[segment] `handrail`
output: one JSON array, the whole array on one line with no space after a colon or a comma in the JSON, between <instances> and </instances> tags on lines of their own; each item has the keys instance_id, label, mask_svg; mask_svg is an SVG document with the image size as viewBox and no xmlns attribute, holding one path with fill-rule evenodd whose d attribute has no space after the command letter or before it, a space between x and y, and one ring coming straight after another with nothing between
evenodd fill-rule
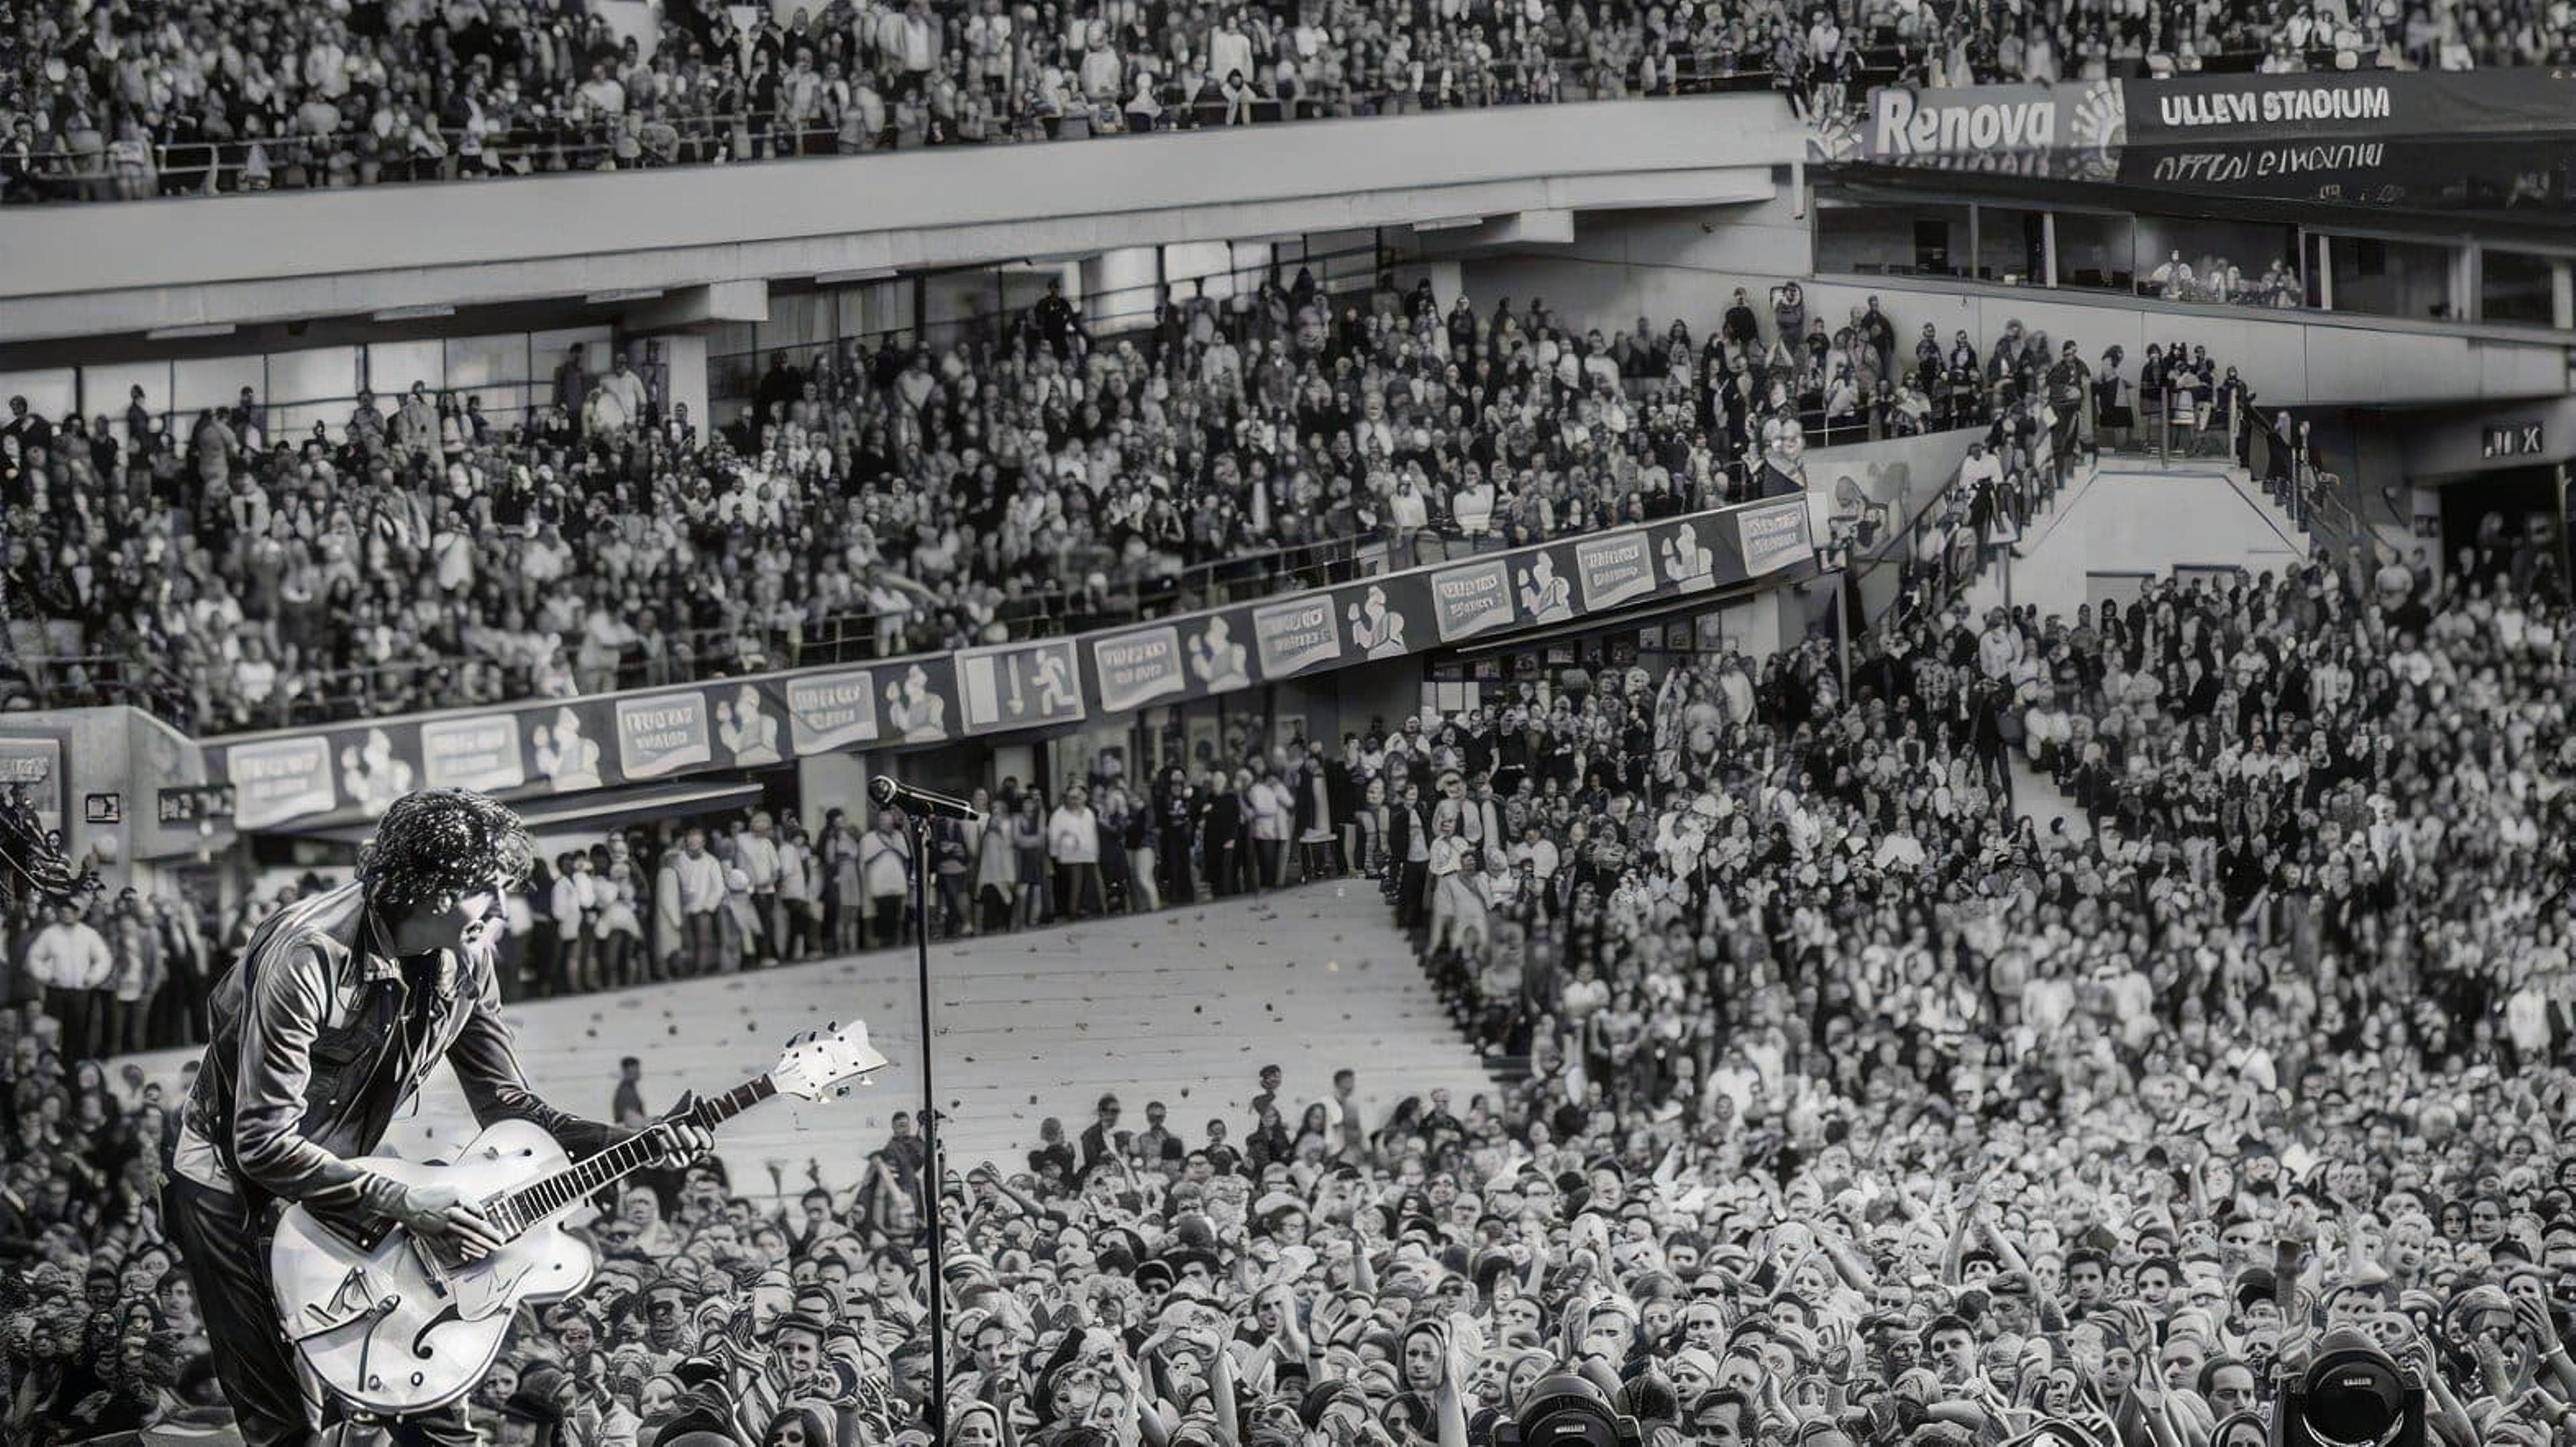
<instances>
[{"instance_id":1,"label":"handrail","mask_svg":"<svg viewBox=\"0 0 2576 1447\"><path fill-rule=\"evenodd\" d=\"M2318 551L2333 560L2339 569L2368 542L2367 533L2346 497L2341 478L2317 466L2306 450L2286 439L2271 419L2248 407L2246 453L2248 469L2282 506L2290 509L2298 526L2315 538ZM2367 579L2347 577L2347 585L2359 585ZM2286 469L2274 467L2276 458L2286 464Z\"/></svg>"},{"instance_id":2,"label":"handrail","mask_svg":"<svg viewBox=\"0 0 2576 1447\"><path fill-rule=\"evenodd\" d=\"M1168 578L1123 575L1102 592L1078 584L1006 597L996 612L1009 618L1011 642L1159 618L1356 577L1364 552L1379 541L1382 531L1188 564ZM919 651L882 627L887 617L860 609L807 617L785 648L771 648L782 631L765 626L680 630L666 635L669 671L646 674L646 660L629 650L618 659L618 687L676 685L775 669L873 661ZM86 651L59 655L21 653L19 659L43 707L82 698L144 707L192 698L194 690L161 660ZM330 720L360 697L340 685L362 678L416 686L423 675L470 664L499 663L483 655L445 654L293 673L326 686L308 691L276 691L257 714L239 725L207 717L192 720L208 737ZM763 664L746 670L737 646L746 637L761 640ZM66 689L47 681L75 666L84 673L84 685ZM147 676L139 681L127 673L139 663ZM1094 605L1079 611L1072 604L1085 598Z\"/></svg>"},{"instance_id":3,"label":"handrail","mask_svg":"<svg viewBox=\"0 0 2576 1447\"><path fill-rule=\"evenodd\" d=\"M1014 104L1007 113L996 113L986 137L901 145L889 104L887 127L856 150L844 151L838 126L818 123L781 131L779 109L682 116L664 121L674 133L668 158L654 160L634 127L603 136L627 118L561 112L546 127L514 126L499 143L468 128L419 126L380 139L370 127L308 136L292 132L222 141L149 142L149 157L119 158L131 143L104 136L98 148L35 150L25 156L33 187L0 194L9 203L152 199L169 173L205 174L194 194L246 194L277 189L273 178L242 186L254 150L271 172L303 161L304 153L316 153L316 175L304 189L328 188L328 156L355 153L382 170L436 169L440 175L361 184L467 180L462 163L477 157L493 179L505 174L726 164L883 152L929 145L1015 144L1131 135L1122 101L1076 95L1069 110ZM1347 88L1330 96L1256 94L1242 121L1232 121L1223 96L1162 109L1152 128L1157 132L1286 123L1338 113L1399 114L1414 110L1481 109L1579 99L1645 98L1771 87L1772 72L1714 63L1722 51L1676 53L1672 82L1649 89L1634 82L1630 64L1610 68L1583 56L1548 56L1544 96L1527 95L1528 67L1508 58L1443 96L1410 87ZM440 150L427 154L409 146L413 133L436 137ZM770 154L730 155L735 141ZM778 139L793 138L795 156L777 154Z\"/></svg>"}]
</instances>

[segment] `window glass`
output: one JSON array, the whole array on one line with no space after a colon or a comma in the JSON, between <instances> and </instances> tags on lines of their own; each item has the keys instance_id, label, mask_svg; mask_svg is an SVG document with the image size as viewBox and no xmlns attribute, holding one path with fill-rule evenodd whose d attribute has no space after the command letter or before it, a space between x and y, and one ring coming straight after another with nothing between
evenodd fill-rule
<instances>
[{"instance_id":1,"label":"window glass","mask_svg":"<svg viewBox=\"0 0 2576 1447\"><path fill-rule=\"evenodd\" d=\"M1937 205L1894 205L1826 201L1819 207L1817 233L1817 268L1820 273L1961 276L1969 270L1969 207Z\"/></svg>"},{"instance_id":2,"label":"window glass","mask_svg":"<svg viewBox=\"0 0 2576 1447\"><path fill-rule=\"evenodd\" d=\"M2333 302L2336 310L2376 316L2434 320L2451 319L2449 278L2453 253L2442 246L2365 237L2332 237Z\"/></svg>"},{"instance_id":3,"label":"window glass","mask_svg":"<svg viewBox=\"0 0 2576 1447\"><path fill-rule=\"evenodd\" d=\"M2489 249L2483 251L2481 262L2481 317L2485 320L2550 325L2553 321L2553 257Z\"/></svg>"}]
</instances>

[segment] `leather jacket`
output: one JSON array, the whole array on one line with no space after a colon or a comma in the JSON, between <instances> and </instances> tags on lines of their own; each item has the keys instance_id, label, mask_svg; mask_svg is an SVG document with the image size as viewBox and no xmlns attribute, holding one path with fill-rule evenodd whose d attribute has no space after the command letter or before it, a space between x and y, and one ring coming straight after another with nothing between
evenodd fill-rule
<instances>
[{"instance_id":1,"label":"leather jacket","mask_svg":"<svg viewBox=\"0 0 2576 1447\"><path fill-rule=\"evenodd\" d=\"M390 934L376 924L361 884L354 883L292 904L263 922L213 993L213 1036L186 1105L177 1157L188 1157L191 1136L212 1148L231 1189L331 1210L393 1215L403 1188L348 1159L375 1153L392 1119L443 1058L451 1064L478 1124L522 1118L548 1131L577 1158L607 1147L624 1132L554 1110L536 1097L522 1073L501 1008L492 956L451 953L399 961L383 951ZM203 1179L176 1158L173 1171Z\"/></svg>"}]
</instances>

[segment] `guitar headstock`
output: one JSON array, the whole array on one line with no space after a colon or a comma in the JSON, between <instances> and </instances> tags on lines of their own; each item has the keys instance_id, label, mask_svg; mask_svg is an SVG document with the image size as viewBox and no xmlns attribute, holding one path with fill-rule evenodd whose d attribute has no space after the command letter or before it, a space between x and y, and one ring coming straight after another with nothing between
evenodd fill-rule
<instances>
[{"instance_id":1,"label":"guitar headstock","mask_svg":"<svg viewBox=\"0 0 2576 1447\"><path fill-rule=\"evenodd\" d=\"M865 1021L854 1021L846 1025L832 1024L823 1029L803 1032L792 1038L768 1074L779 1093L814 1102L827 1101L866 1075L890 1064L871 1044Z\"/></svg>"}]
</instances>

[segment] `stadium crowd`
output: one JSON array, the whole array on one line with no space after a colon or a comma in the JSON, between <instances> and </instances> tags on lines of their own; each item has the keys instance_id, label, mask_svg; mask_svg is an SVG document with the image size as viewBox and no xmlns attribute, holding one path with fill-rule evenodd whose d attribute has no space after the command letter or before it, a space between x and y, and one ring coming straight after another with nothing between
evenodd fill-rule
<instances>
[{"instance_id":1,"label":"stadium crowd","mask_svg":"<svg viewBox=\"0 0 2576 1447\"><path fill-rule=\"evenodd\" d=\"M1377 875L1469 1031L1531 1070L1484 1096L1364 1103L1365 1077L1261 1082L1247 1119L1182 1122L1151 1101L1141 1131L1106 1097L1076 1133L1051 1119L1024 1163L953 1162L934 1190L909 1121L899 1120L855 1193L758 1184L714 1161L631 1188L590 1228L608 1262L591 1289L522 1326L478 1401L495 1441L602 1447L932 1447L923 1404L944 1392L950 1443L1290 1447L1481 1443L1560 1371L1595 1382L1657 1442L2238 1447L2265 1441L2279 1381L2330 1326L2360 1329L2425 1378L2432 1429L2447 1447L2564 1443L2576 1404L2576 1076L2569 1071L2576 618L2549 552L2491 534L2439 575L2397 559L2356 575L2326 559L2224 588L2159 584L2134 604L2068 619L1966 612L1957 590L2004 537L1960 497L1937 523L1905 604L1845 682L1821 644L1759 661L1723 652L1670 672L1566 670L1456 717L1353 732L1339 747L1246 737L1239 762L1157 786L1158 889L1275 882L1287 868ZM0 1245L11 1253L0 1353L11 1440L51 1443L216 1414L189 1287L155 1230L154 1173L170 1118L154 1084L83 1057L51 1015L7 1014L8 1167L0 1180ZM1988 495L2048 508L2062 444L2013 406L1973 464ZM930 1382L923 1294L948 1293L951 1380ZM1077 912L1112 851L1105 838L1063 878ZM919 1224L938 1209L952 1254L925 1278ZM1266 808L1275 827L1232 835L1234 807ZM1061 808L1127 784L1071 780Z\"/></svg>"},{"instance_id":2,"label":"stadium crowd","mask_svg":"<svg viewBox=\"0 0 2576 1447\"><path fill-rule=\"evenodd\" d=\"M276 436L257 397L188 417L156 417L137 395L124 416L43 418L15 397L0 432L0 580L24 678L0 678L47 705L135 701L201 735L586 693L1078 630L1353 573L1363 557L1395 564L1679 514L1790 487L1806 446L1975 423L2035 391L2054 354L2017 324L1988 345L1925 333L1908 354L1876 301L1831 324L1789 283L1758 308L1740 291L1713 326L1583 326L1535 299L1476 304L1393 283L1336 297L1304 269L1230 305L1175 297L1146 333L1093 339L1057 291L992 335L935 349L898 336L770 361L743 420L706 438L621 355L595 374L576 351L555 370L544 401L514 425L489 420L471 394L361 394L341 426Z\"/></svg>"},{"instance_id":3,"label":"stadium crowd","mask_svg":"<svg viewBox=\"0 0 2576 1447\"><path fill-rule=\"evenodd\" d=\"M41 0L14 8L0 75L0 200L117 199L725 162L948 145L987 145L1298 119L1664 94L1748 83L1784 89L1797 104L1833 110L1858 101L1869 78L1947 84L2165 75L2215 68L2293 70L2570 64L2576 45L2564 0L2167 4L2026 9L1859 0L1732 9L1715 5L1360 3L1045 6L996 0L836 0L791 11L672 0L649 29L619 29L598 9L569 0L382 0L312 8L271 0L218 6Z\"/></svg>"}]
</instances>

